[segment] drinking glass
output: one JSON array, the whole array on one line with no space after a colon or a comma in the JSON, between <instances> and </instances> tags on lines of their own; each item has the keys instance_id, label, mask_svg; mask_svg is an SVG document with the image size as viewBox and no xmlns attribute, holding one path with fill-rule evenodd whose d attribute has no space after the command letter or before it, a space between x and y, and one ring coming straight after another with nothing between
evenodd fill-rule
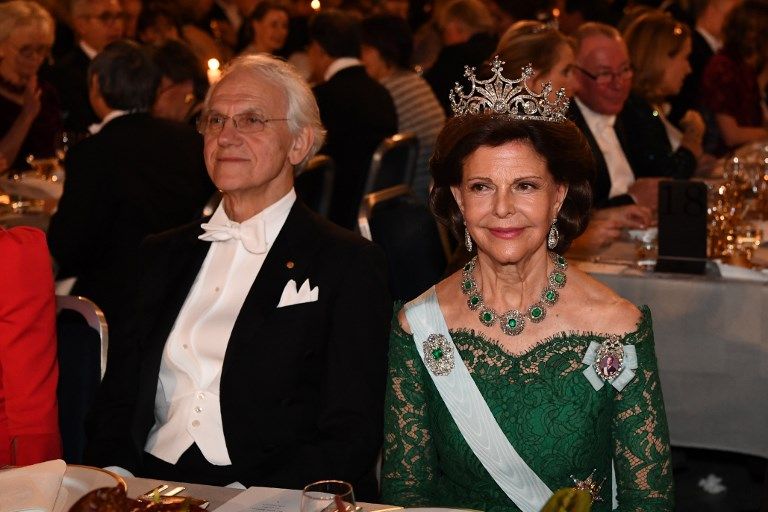
<instances>
[{"instance_id":1,"label":"drinking glass","mask_svg":"<svg viewBox=\"0 0 768 512\"><path fill-rule=\"evenodd\" d=\"M638 267L645 271L653 271L656 265L658 257L658 230L648 230L640 233L634 238L636 253L636 262Z\"/></svg>"},{"instance_id":2,"label":"drinking glass","mask_svg":"<svg viewBox=\"0 0 768 512\"><path fill-rule=\"evenodd\" d=\"M352 485L346 482L338 480L325 480L313 483L306 486L302 493L300 512L354 512L356 505Z\"/></svg>"}]
</instances>

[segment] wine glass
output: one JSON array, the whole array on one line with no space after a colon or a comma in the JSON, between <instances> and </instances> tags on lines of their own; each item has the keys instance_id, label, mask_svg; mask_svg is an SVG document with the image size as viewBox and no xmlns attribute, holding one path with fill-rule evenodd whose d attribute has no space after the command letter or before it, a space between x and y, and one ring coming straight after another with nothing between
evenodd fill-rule
<instances>
[{"instance_id":1,"label":"wine glass","mask_svg":"<svg viewBox=\"0 0 768 512\"><path fill-rule=\"evenodd\" d=\"M352 485L346 482L338 480L323 480L308 485L303 489L301 503L300 512L355 512L356 505Z\"/></svg>"}]
</instances>

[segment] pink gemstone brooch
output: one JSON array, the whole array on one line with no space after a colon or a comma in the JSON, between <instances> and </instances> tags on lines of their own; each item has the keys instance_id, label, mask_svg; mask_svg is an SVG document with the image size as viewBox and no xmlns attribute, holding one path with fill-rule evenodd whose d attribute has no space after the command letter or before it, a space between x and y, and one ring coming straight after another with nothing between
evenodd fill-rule
<instances>
[{"instance_id":1,"label":"pink gemstone brooch","mask_svg":"<svg viewBox=\"0 0 768 512\"><path fill-rule=\"evenodd\" d=\"M638 368L636 351L634 345L622 345L618 335L611 335L601 343L591 342L581 362L589 366L582 372L596 390L601 389L607 380L616 390L621 391L635 376L634 370Z\"/></svg>"}]
</instances>

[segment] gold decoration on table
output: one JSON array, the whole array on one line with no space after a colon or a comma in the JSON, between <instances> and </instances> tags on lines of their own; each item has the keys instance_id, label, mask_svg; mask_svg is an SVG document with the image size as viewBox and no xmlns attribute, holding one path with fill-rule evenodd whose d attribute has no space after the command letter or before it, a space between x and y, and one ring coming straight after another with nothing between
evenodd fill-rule
<instances>
[{"instance_id":1,"label":"gold decoration on table","mask_svg":"<svg viewBox=\"0 0 768 512\"><path fill-rule=\"evenodd\" d=\"M758 223L768 220L768 143L743 150L725 162L722 183L711 185L708 209L708 257L738 266L751 267L752 254L761 243L763 234Z\"/></svg>"}]
</instances>

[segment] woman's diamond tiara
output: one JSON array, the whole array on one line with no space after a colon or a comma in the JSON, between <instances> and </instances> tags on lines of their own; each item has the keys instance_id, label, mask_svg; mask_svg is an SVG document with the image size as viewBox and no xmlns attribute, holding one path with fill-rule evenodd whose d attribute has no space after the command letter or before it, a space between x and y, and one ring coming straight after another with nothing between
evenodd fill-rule
<instances>
[{"instance_id":1,"label":"woman's diamond tiara","mask_svg":"<svg viewBox=\"0 0 768 512\"><path fill-rule=\"evenodd\" d=\"M502 76L504 62L495 55L491 68L493 76L486 80L476 79L475 68L466 66L464 75L470 80L471 88L466 95L457 81L449 96L451 107L455 116L475 115L489 112L508 115L516 119L561 122L565 121L569 102L564 87L557 91L555 101L549 101L549 95L552 90L551 83L546 82L538 94L529 89L527 82L534 74L530 64L524 67L520 79L511 80Z\"/></svg>"}]
</instances>

